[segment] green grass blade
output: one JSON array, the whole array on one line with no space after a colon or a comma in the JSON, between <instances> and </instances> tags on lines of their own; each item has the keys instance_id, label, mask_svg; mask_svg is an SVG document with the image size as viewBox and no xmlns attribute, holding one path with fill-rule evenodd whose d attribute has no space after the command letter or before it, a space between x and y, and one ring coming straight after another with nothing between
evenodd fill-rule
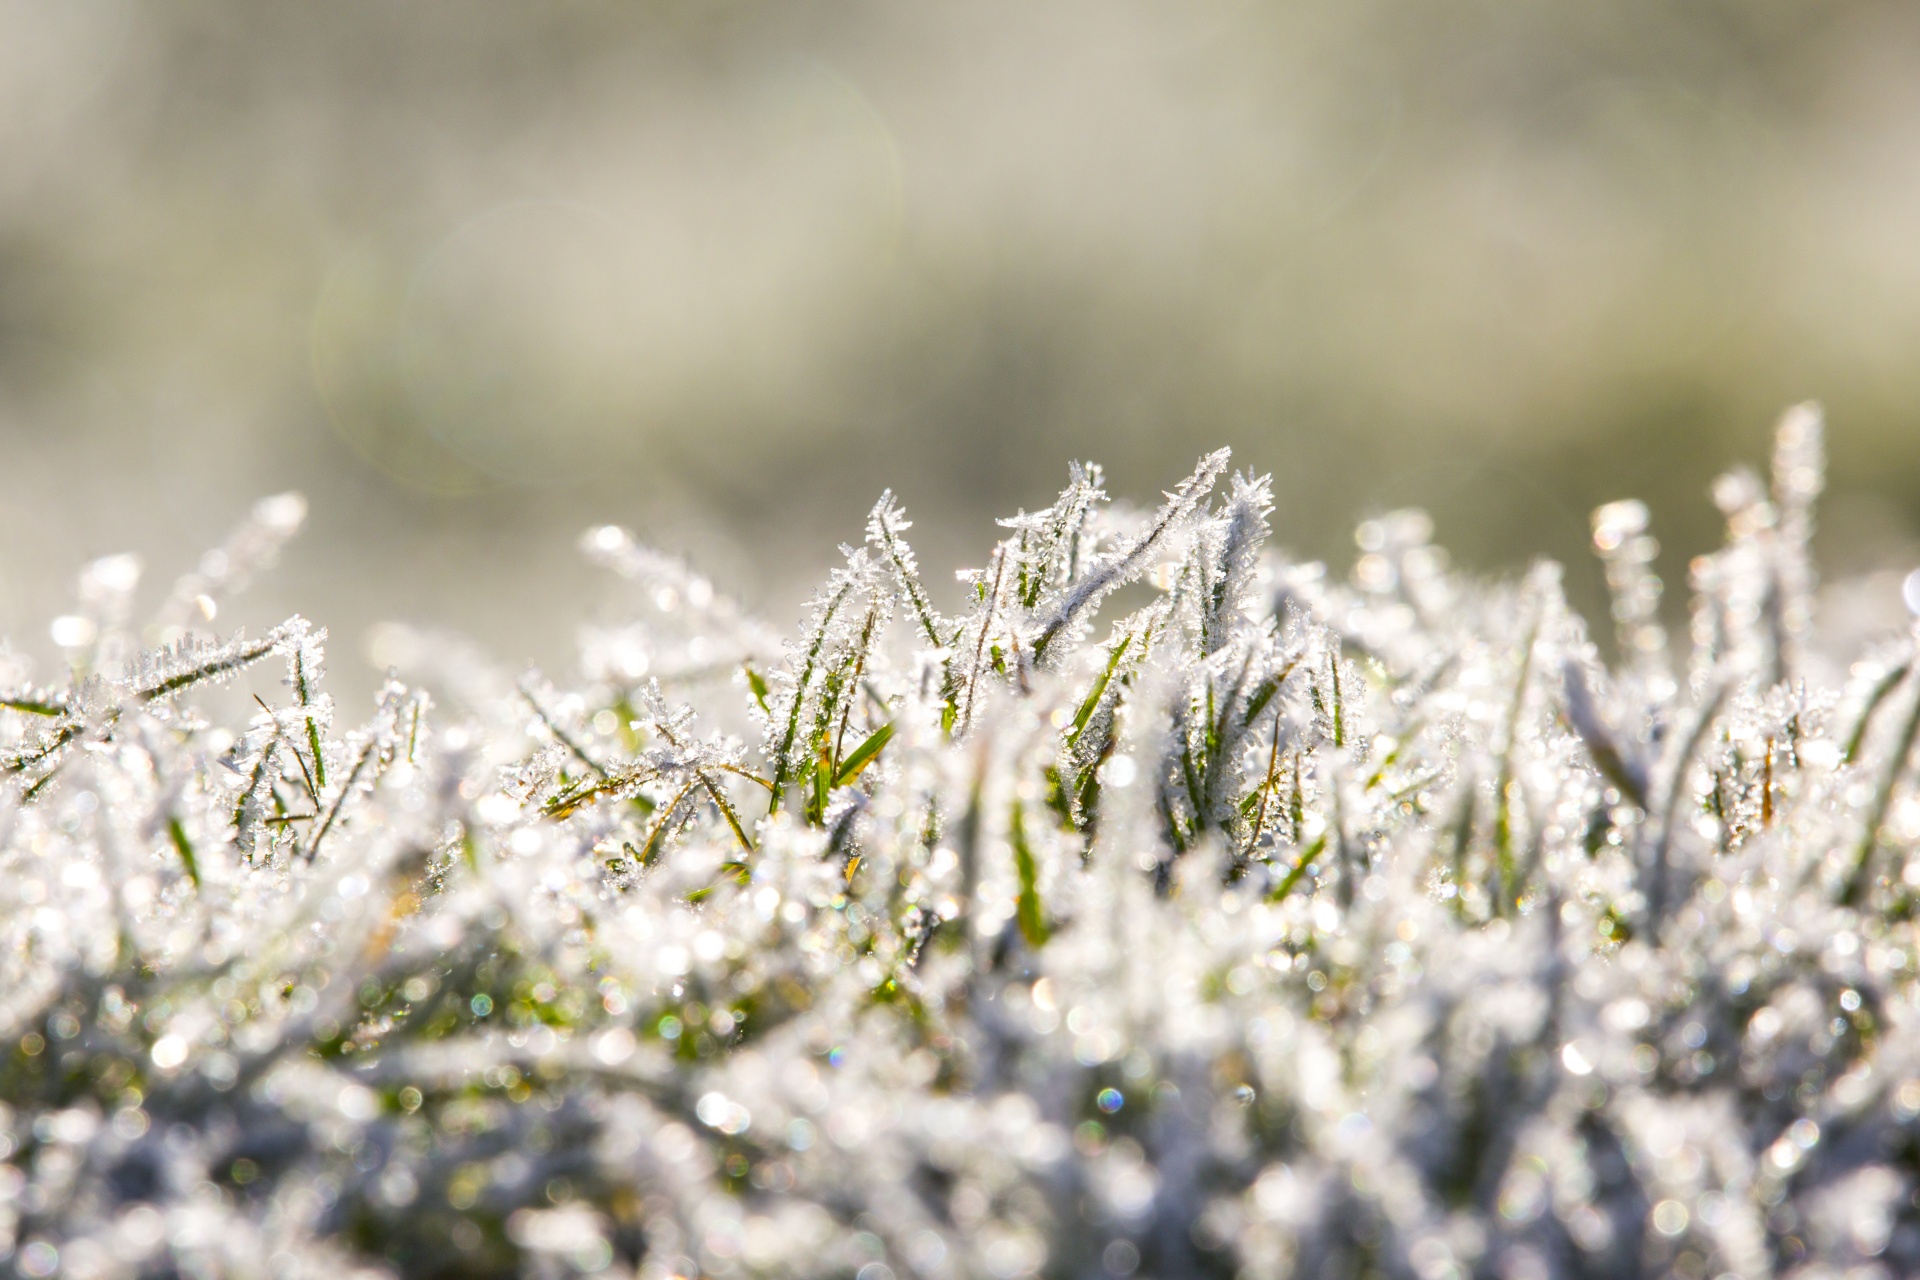
<instances>
[{"instance_id":1,"label":"green grass blade","mask_svg":"<svg viewBox=\"0 0 1920 1280\"><path fill-rule=\"evenodd\" d=\"M874 731L843 760L833 779L833 785L838 786L846 785L859 775L861 771L877 757L887 744L894 732L894 724L890 721Z\"/></svg>"}]
</instances>

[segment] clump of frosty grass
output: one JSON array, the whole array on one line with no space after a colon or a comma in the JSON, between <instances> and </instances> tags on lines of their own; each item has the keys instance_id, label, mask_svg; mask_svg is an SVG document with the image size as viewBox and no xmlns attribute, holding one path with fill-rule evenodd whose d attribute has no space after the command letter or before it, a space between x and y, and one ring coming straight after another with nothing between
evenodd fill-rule
<instances>
[{"instance_id":1,"label":"clump of frosty grass","mask_svg":"<svg viewBox=\"0 0 1920 1280\"><path fill-rule=\"evenodd\" d=\"M22 1276L636 1275L643 1277L1540 1277L1912 1275L1920 1271L1919 796L1909 770L1920 713L1914 640L1834 660L1811 629L1810 507L1823 479L1818 413L1803 406L1783 421L1771 486L1741 472L1717 486L1729 543L1694 564L1691 634L1665 634L1645 508L1620 502L1595 514L1621 659L1605 663L1546 563L1516 584L1455 575L1416 513L1368 522L1350 583L1268 549L1269 486L1210 456L1152 512L1110 508L1095 467L1075 468L1056 506L1012 519L953 617L934 609L889 496L784 645L683 564L598 528L582 548L620 579L625 608L584 631L580 669L566 684L503 672L451 638L389 627L375 645L397 671L357 728L322 693L322 634L297 617L259 640L195 638L301 520L298 498L276 499L179 586L141 642L127 622L138 562L101 560L82 578L81 611L55 623L73 678L4 694L0 861L0 1257ZM210 686L285 671L255 702Z\"/></svg>"}]
</instances>

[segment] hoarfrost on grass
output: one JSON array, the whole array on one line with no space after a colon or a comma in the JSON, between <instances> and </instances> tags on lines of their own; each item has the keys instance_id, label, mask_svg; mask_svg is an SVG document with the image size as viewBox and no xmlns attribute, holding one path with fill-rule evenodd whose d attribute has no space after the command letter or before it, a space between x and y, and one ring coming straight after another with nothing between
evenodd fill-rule
<instances>
[{"instance_id":1,"label":"hoarfrost on grass","mask_svg":"<svg viewBox=\"0 0 1920 1280\"><path fill-rule=\"evenodd\" d=\"M1662 623L1652 513L1628 500L1597 511L1592 532L1613 600L1605 657L1547 564L1512 582L1455 573L1417 511L1367 521L1347 581L1270 548L1271 485L1214 454L1143 515L1109 508L1098 467L1076 465L1054 506L1011 518L951 616L936 609L891 493L785 642L691 567L603 526L581 548L619 582L618 605L586 626L572 677L509 671L458 639L390 625L369 642L390 677L364 720L324 693L325 633L296 617L259 639L214 635L223 600L268 566L306 511L294 494L267 500L136 629L137 559L96 560L53 630L68 670L39 685L7 654L0 741L0 1259L23 1275L569 1275L832 1277L1910 1275L1920 1268L1920 1021L1917 1017L1920 679L1912 634L1853 655L1823 649L1808 542L1823 471L1817 410L1784 418L1769 480L1738 472L1716 488L1729 541L1691 566L1689 626L1677 640ZM228 721L201 695L240 679L261 696ZM1137 608L1102 619L1100 607L1135 582Z\"/></svg>"}]
</instances>

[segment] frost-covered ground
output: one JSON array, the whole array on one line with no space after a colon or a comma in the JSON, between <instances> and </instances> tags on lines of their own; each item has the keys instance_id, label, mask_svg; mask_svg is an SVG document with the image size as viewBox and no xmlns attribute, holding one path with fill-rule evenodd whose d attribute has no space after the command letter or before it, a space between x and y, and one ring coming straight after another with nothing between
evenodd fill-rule
<instances>
[{"instance_id":1,"label":"frost-covered ground","mask_svg":"<svg viewBox=\"0 0 1920 1280\"><path fill-rule=\"evenodd\" d=\"M1811 504L1821 484L1820 421L1804 407L1784 419L1770 485L1742 473L1719 485L1728 545L1695 565L1690 635L1664 634L1644 508L1624 502L1595 513L1595 540L1615 596L1608 663L1546 564L1514 583L1455 575L1414 512L1367 523L1350 583L1268 549L1268 486L1212 455L1154 511L1116 511L1087 466L1048 510L1011 519L954 617L933 609L890 498L784 642L686 566L599 528L581 546L623 582L628 608L583 629L579 669L562 677L500 670L456 638L391 628L379 641L398 666L374 708L336 708L323 691L323 632L296 618L260 639L211 639L209 619L300 523L298 498L271 499L140 628L128 621L139 566L123 556L88 567L78 612L53 624L74 676L34 685L16 668L0 711L0 1258L22 1276L630 1275L649 1277L1736 1277L1920 1274L1919 785L1907 774L1920 710L1913 640L1834 658L1812 631ZM212 686L284 669L258 703Z\"/></svg>"}]
</instances>

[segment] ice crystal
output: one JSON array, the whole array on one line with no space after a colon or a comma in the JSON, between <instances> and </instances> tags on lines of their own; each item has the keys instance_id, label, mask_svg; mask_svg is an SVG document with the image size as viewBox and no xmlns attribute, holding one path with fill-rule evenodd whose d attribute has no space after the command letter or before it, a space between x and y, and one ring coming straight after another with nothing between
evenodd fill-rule
<instances>
[{"instance_id":1,"label":"ice crystal","mask_svg":"<svg viewBox=\"0 0 1920 1280\"><path fill-rule=\"evenodd\" d=\"M1594 540L1613 598L1608 658L1544 562L1513 582L1455 572L1418 511L1367 520L1345 580L1268 547L1271 486L1213 454L1146 515L1115 514L1094 466L1074 466L1055 505L1010 519L951 616L936 609L889 493L785 645L689 566L607 526L581 545L623 582L620 608L584 627L577 673L512 673L455 637L383 626L369 651L392 672L364 720L326 695L324 633L297 617L259 639L212 634L221 600L268 563L305 508L273 498L134 630L135 559L96 560L54 631L68 670L39 684L12 654L0 676L0 1260L19 1275L844 1277L1199 1276L1899 1276L1920 1273L1919 635L1889 635L1861 654L1825 649L1807 540L1822 473L1818 412L1801 406L1783 420L1770 483L1739 472L1717 487L1728 544L1696 562L1686 653L1665 635L1647 510L1623 501L1595 513ZM1130 613L1097 616L1121 586L1144 582ZM256 699L200 697L238 680Z\"/></svg>"}]
</instances>

